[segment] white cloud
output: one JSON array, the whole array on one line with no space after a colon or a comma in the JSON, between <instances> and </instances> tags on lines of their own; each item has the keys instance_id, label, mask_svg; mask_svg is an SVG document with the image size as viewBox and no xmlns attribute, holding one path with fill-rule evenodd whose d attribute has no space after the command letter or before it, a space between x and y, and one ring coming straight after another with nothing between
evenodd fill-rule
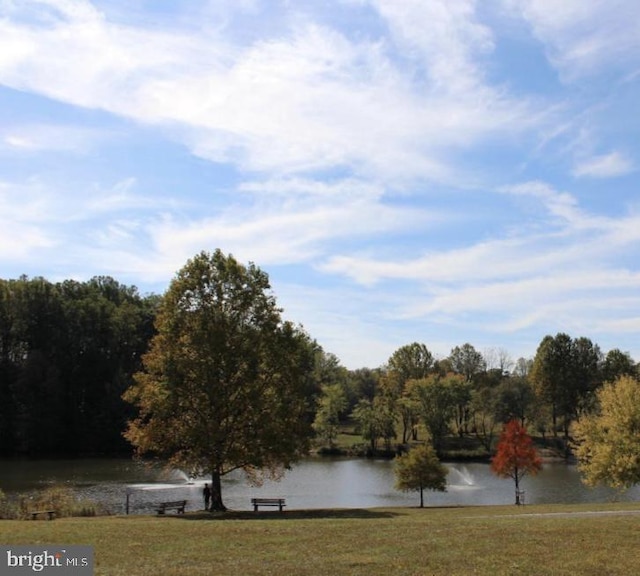
<instances>
[{"instance_id":1,"label":"white cloud","mask_svg":"<svg viewBox=\"0 0 640 576\"><path fill-rule=\"evenodd\" d=\"M0 181L0 258L5 261L17 263L44 249L52 248L58 243L56 237L43 224L48 220L48 208L51 200L38 182L31 182L25 185L18 186L11 183Z\"/></svg>"},{"instance_id":2,"label":"white cloud","mask_svg":"<svg viewBox=\"0 0 640 576\"><path fill-rule=\"evenodd\" d=\"M122 244L127 241L126 248L130 251L136 248L132 233L126 238L122 237L124 230L138 227L132 215L151 206L162 210L163 202L159 199L145 198L135 194L135 179L131 178L116 183L111 187L94 186L80 189L74 184L67 182L56 184L35 177L25 182L0 181L0 259L18 263L23 260L31 266L35 265L44 268L49 264L55 265L73 261L75 254L79 261L85 263L91 260L86 254L96 257L95 246L102 246L106 254L111 248L118 249L116 238ZM99 266L104 265L110 259L101 255L93 261ZM77 257L81 252L85 255Z\"/></svg>"},{"instance_id":3,"label":"white cloud","mask_svg":"<svg viewBox=\"0 0 640 576\"><path fill-rule=\"evenodd\" d=\"M503 31L504 14L478 0L342 0L329 13L317 3L197 2L195 8L165 2L160 12L146 13L147 2L68 0L0 0L0 86L0 97L15 109L4 110L0 139L0 259L10 271L24 264L40 273L82 278L101 273L162 290L174 272L197 252L218 247L268 270L285 311L351 366L380 364L399 346L419 339L441 354L464 341L509 347L512 334L535 344L535 333L586 328L633 333L639 279L634 258L640 241L640 214L620 212L636 200L628 186L611 196L612 209L598 213L594 199L605 179L635 171L632 113L623 106L636 90L633 71L638 65L638 9L633 2L504 0L520 18L514 30ZM547 83L549 71L519 65L541 46L510 34L521 33L525 20L564 79L582 85ZM111 115L122 117L115 135L101 128ZM530 85L550 99L546 103L526 97ZM625 76L611 96L610 70ZM566 159L573 161L573 176L594 181L566 179ZM516 86L524 96L515 98L507 86ZM121 149L110 140L123 134ZM51 110L63 113L55 122Z\"/></svg>"},{"instance_id":4,"label":"white cloud","mask_svg":"<svg viewBox=\"0 0 640 576\"><path fill-rule=\"evenodd\" d=\"M530 24L534 34L546 47L550 61L568 80L591 74L606 68L617 68L630 62L636 65L640 62L640 46L637 40L640 35L640 4L635 0L537 0L502 0L511 8L519 12Z\"/></svg>"},{"instance_id":5,"label":"white cloud","mask_svg":"<svg viewBox=\"0 0 640 576\"><path fill-rule=\"evenodd\" d=\"M608 178L626 175L634 170L633 164L629 158L616 150L608 154L592 157L584 160L574 167L573 174L577 177Z\"/></svg>"},{"instance_id":6,"label":"white cloud","mask_svg":"<svg viewBox=\"0 0 640 576\"><path fill-rule=\"evenodd\" d=\"M114 136L104 130L75 126L52 124L26 124L12 126L6 125L0 128L0 152L7 151L30 153L51 152L49 151L70 152L76 154L86 154L100 143Z\"/></svg>"},{"instance_id":7,"label":"white cloud","mask_svg":"<svg viewBox=\"0 0 640 576\"><path fill-rule=\"evenodd\" d=\"M397 42L408 45L408 54L414 54L417 61L423 66L431 85L435 90L467 97L474 91L487 89L484 85L481 57L492 51L494 46L492 33L490 29L478 22L475 13L476 0L459 0L455 2L444 0L436 0L429 2L414 0L399 2L392 0L371 0L389 24Z\"/></svg>"},{"instance_id":8,"label":"white cloud","mask_svg":"<svg viewBox=\"0 0 640 576\"><path fill-rule=\"evenodd\" d=\"M400 9L393 4L379 3L380 12L407 42L417 45L429 82L417 81L413 70L393 57L397 48L376 40L351 41L343 33L300 19L287 35L264 39L245 47L234 46L232 40L210 30L154 31L111 22L88 3L48 2L53 15L46 25L8 19L0 21L4 55L0 56L0 82L18 89L34 91L71 104L107 110L143 122L169 124L178 137L185 138L197 155L217 161L232 162L249 169L297 172L349 165L358 173L371 174L390 180L423 177L439 180L455 178L449 159L455 152L484 139L519 132L541 121L527 102L519 102L484 83L481 68L473 55L491 48L490 32L475 21L471 2L454 6L443 2ZM419 35L418 22L429 22L430 34Z\"/></svg>"},{"instance_id":9,"label":"white cloud","mask_svg":"<svg viewBox=\"0 0 640 576\"><path fill-rule=\"evenodd\" d=\"M168 215L148 226L154 249L158 255L174 254L173 261L183 261L199 249L221 247L243 260L253 260L263 265L294 263L313 260L324 254L333 243L348 239L372 238L381 234L403 231L419 226L438 225L443 215L420 210L395 207L382 202L382 189L356 180L347 180L321 184L301 179L247 183L239 188L242 192L253 196L253 202L232 205L218 215L182 221Z\"/></svg>"},{"instance_id":10,"label":"white cloud","mask_svg":"<svg viewBox=\"0 0 640 576\"><path fill-rule=\"evenodd\" d=\"M574 195L558 192L543 182L529 182L500 190L517 202L526 198L543 208L542 216L537 210L534 223L514 230L509 236L467 243L464 247L432 251L416 258L383 259L356 255L334 256L328 259L324 271L344 275L369 288L386 282L402 291L403 299L389 309L394 317L405 321L456 326L467 331L512 333L540 326L545 330L592 330L601 334L621 322L630 305L629 294L636 294L640 286L640 273L616 266L616 258L637 248L640 241L640 218L634 214L618 217L593 216L582 209ZM531 206L520 205L520 218L525 223Z\"/></svg>"}]
</instances>

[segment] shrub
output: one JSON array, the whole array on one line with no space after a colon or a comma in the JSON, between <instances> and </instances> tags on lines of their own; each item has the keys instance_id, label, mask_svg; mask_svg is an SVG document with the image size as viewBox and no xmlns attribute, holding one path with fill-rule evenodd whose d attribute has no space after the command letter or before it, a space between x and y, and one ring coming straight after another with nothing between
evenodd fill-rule
<instances>
[{"instance_id":1,"label":"shrub","mask_svg":"<svg viewBox=\"0 0 640 576\"><path fill-rule=\"evenodd\" d=\"M109 513L102 505L88 500L78 501L75 496L73 489L66 486L53 486L40 491L31 493L28 495L22 495L19 499L19 503L15 517L30 518L30 512L37 510L53 510L57 517L76 517L80 516L85 517L101 515L105 515Z\"/></svg>"}]
</instances>

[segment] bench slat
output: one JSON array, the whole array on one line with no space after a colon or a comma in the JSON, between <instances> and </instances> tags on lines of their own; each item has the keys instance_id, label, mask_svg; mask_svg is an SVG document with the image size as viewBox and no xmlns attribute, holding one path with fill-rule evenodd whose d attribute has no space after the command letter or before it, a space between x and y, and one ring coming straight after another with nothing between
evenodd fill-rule
<instances>
[{"instance_id":1,"label":"bench slat","mask_svg":"<svg viewBox=\"0 0 640 576\"><path fill-rule=\"evenodd\" d=\"M178 513L184 513L187 501L185 499L180 501L176 501L164 502L160 503L157 509L157 514L164 514L168 510L176 509Z\"/></svg>"},{"instance_id":2,"label":"bench slat","mask_svg":"<svg viewBox=\"0 0 640 576\"><path fill-rule=\"evenodd\" d=\"M55 510L42 510L40 511L34 511L30 512L32 520L35 520L38 515L47 515L49 520L53 520L55 517Z\"/></svg>"},{"instance_id":3,"label":"bench slat","mask_svg":"<svg viewBox=\"0 0 640 576\"><path fill-rule=\"evenodd\" d=\"M251 502L254 508L254 511L258 511L259 506L271 506L278 507L281 512L284 506L286 506L284 498L252 498Z\"/></svg>"}]
</instances>

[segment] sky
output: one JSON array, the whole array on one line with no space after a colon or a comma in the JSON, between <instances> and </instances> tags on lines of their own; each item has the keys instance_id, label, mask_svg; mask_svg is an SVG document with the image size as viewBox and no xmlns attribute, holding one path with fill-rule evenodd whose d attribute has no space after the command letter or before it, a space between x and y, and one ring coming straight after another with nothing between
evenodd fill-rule
<instances>
[{"instance_id":1,"label":"sky","mask_svg":"<svg viewBox=\"0 0 640 576\"><path fill-rule=\"evenodd\" d=\"M589 338L605 352L618 347L640 361L640 3L636 0L253 0L0 0L0 278L43 276L53 282L104 275L148 293L163 293L178 270L197 253L218 249L267 272L284 317L300 325L347 368L381 367L400 346L420 341L439 359L467 342L489 358L505 351L512 359L533 357L543 336L560 332Z\"/></svg>"}]
</instances>

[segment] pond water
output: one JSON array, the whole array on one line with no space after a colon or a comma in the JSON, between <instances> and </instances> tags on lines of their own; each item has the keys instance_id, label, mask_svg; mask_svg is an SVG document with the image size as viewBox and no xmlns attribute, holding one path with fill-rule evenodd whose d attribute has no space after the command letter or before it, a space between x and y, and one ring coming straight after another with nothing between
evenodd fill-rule
<instances>
[{"instance_id":1,"label":"pond water","mask_svg":"<svg viewBox=\"0 0 640 576\"><path fill-rule=\"evenodd\" d=\"M88 459L90 460L0 461L0 489L9 494L29 491L62 484L73 488L80 498L99 502L113 514L125 513L128 501L129 513L149 513L159 501L183 499L188 501L187 510L202 509L201 491L206 478L189 479L179 470L169 471L127 459L110 460ZM278 482L267 481L262 487L250 486L241 472L223 478L223 498L227 507L237 510L249 510L251 497L286 497L288 509L317 508L362 508L392 506L415 506L419 504L419 494L398 492L394 487L394 463L388 460L333 458L309 458L299 463ZM426 491L424 500L427 506L514 504L514 484L512 479L499 479L491 472L488 463L448 463L447 493ZM524 478L521 488L526 492L526 503L574 503L640 499L640 487L635 487L623 494L604 488L591 489L583 486L576 466L560 463L546 463L540 475Z\"/></svg>"}]
</instances>

